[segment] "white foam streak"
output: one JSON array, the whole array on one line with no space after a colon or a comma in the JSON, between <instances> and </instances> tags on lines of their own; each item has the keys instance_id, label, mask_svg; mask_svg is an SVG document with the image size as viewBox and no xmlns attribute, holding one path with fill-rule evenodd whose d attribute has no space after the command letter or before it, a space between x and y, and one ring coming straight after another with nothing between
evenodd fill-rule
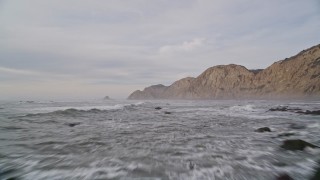
<instances>
[{"instance_id":1,"label":"white foam streak","mask_svg":"<svg viewBox=\"0 0 320 180\"><path fill-rule=\"evenodd\" d=\"M58 111L62 111L70 109L80 110L87 111L94 109L101 110L115 110L122 109L126 107L133 106L139 106L144 104L144 102L137 102L139 103L128 104L124 104L106 105L91 105L73 106L61 106L41 107L36 108L32 109L33 113L46 113Z\"/></svg>"}]
</instances>

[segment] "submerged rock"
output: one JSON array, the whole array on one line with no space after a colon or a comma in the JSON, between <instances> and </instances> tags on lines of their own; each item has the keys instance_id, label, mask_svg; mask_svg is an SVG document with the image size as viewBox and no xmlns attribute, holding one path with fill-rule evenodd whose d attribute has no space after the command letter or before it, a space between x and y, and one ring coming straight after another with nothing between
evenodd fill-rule
<instances>
[{"instance_id":1,"label":"submerged rock","mask_svg":"<svg viewBox=\"0 0 320 180\"><path fill-rule=\"evenodd\" d=\"M19 172L18 170L11 167L2 169L0 167L0 179L11 180L19 180L20 178L18 177Z\"/></svg>"},{"instance_id":2,"label":"submerged rock","mask_svg":"<svg viewBox=\"0 0 320 180\"><path fill-rule=\"evenodd\" d=\"M296 134L292 133L283 133L281 134L280 134L276 137L288 137Z\"/></svg>"},{"instance_id":3,"label":"submerged rock","mask_svg":"<svg viewBox=\"0 0 320 180\"><path fill-rule=\"evenodd\" d=\"M301 114L314 115L320 115L320 110L318 110L312 111L308 110L304 112L302 111L298 111L297 113Z\"/></svg>"},{"instance_id":4,"label":"submerged rock","mask_svg":"<svg viewBox=\"0 0 320 180\"><path fill-rule=\"evenodd\" d=\"M280 107L274 108L270 108L269 111L288 111L289 110L287 106L285 107Z\"/></svg>"},{"instance_id":5,"label":"submerged rock","mask_svg":"<svg viewBox=\"0 0 320 180\"><path fill-rule=\"evenodd\" d=\"M301 114L312 115L320 115L320 110L316 110L312 111L310 110L302 111L302 109L298 108L290 108L287 106L282 106L284 107L280 106L282 107L271 108L267 111L274 111L285 112L289 112Z\"/></svg>"},{"instance_id":6,"label":"submerged rock","mask_svg":"<svg viewBox=\"0 0 320 180\"><path fill-rule=\"evenodd\" d=\"M310 180L320 180L320 167L318 167L315 173Z\"/></svg>"},{"instance_id":7,"label":"submerged rock","mask_svg":"<svg viewBox=\"0 0 320 180\"><path fill-rule=\"evenodd\" d=\"M189 169L192 170L194 169L195 165L192 161L189 161Z\"/></svg>"},{"instance_id":8,"label":"submerged rock","mask_svg":"<svg viewBox=\"0 0 320 180\"><path fill-rule=\"evenodd\" d=\"M72 127L82 124L78 122L74 123L70 123L66 124L70 127Z\"/></svg>"},{"instance_id":9,"label":"submerged rock","mask_svg":"<svg viewBox=\"0 0 320 180\"><path fill-rule=\"evenodd\" d=\"M293 180L293 178L292 178L287 174L283 174L279 175L276 179L277 180Z\"/></svg>"},{"instance_id":10,"label":"submerged rock","mask_svg":"<svg viewBox=\"0 0 320 180\"><path fill-rule=\"evenodd\" d=\"M102 99L106 100L110 100L112 99L108 96L106 96Z\"/></svg>"},{"instance_id":11,"label":"submerged rock","mask_svg":"<svg viewBox=\"0 0 320 180\"><path fill-rule=\"evenodd\" d=\"M159 107L155 107L156 110L161 110L163 108Z\"/></svg>"},{"instance_id":12,"label":"submerged rock","mask_svg":"<svg viewBox=\"0 0 320 180\"><path fill-rule=\"evenodd\" d=\"M11 177L7 179L5 180L19 180L21 178L15 177Z\"/></svg>"},{"instance_id":13,"label":"submerged rock","mask_svg":"<svg viewBox=\"0 0 320 180\"><path fill-rule=\"evenodd\" d=\"M270 107L269 111L277 111L284 112L289 111L290 112L294 112L299 113L297 112L302 112L302 109L298 108L290 108L287 106L279 106L281 107L271 108Z\"/></svg>"},{"instance_id":14,"label":"submerged rock","mask_svg":"<svg viewBox=\"0 0 320 180\"><path fill-rule=\"evenodd\" d=\"M170 112L166 111L163 113L168 114L173 114Z\"/></svg>"},{"instance_id":15,"label":"submerged rock","mask_svg":"<svg viewBox=\"0 0 320 180\"><path fill-rule=\"evenodd\" d=\"M306 127L303 125L301 125L293 123L289 126L289 128L294 129L303 129Z\"/></svg>"},{"instance_id":16,"label":"submerged rock","mask_svg":"<svg viewBox=\"0 0 320 180\"><path fill-rule=\"evenodd\" d=\"M281 148L288 150L303 150L307 147L316 148L320 148L317 146L302 140L298 139L293 139L295 140L285 140L281 146Z\"/></svg>"},{"instance_id":17,"label":"submerged rock","mask_svg":"<svg viewBox=\"0 0 320 180\"><path fill-rule=\"evenodd\" d=\"M268 127L261 127L263 128L259 128L254 131L256 132L271 132L270 128Z\"/></svg>"}]
</instances>

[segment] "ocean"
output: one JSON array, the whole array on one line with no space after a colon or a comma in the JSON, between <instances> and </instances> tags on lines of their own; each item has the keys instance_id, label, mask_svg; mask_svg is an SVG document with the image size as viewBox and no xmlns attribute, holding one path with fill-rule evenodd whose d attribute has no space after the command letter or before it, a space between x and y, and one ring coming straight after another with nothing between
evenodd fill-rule
<instances>
[{"instance_id":1,"label":"ocean","mask_svg":"<svg viewBox=\"0 0 320 180\"><path fill-rule=\"evenodd\" d=\"M309 179L314 173L320 159L320 149L308 147L301 151L286 150L280 147L284 140L291 139L301 139L320 147L320 116L289 112L267 111L271 108L287 106L291 108L299 108L303 110L319 110L320 101L190 101L146 101L110 100L96 100L92 101L65 102L61 101L14 101L0 102L0 179L56 180L65 179L79 179L98 180L109 179L132 180L205 180L209 179L220 180L273 180L281 174L286 174L297 180ZM256 132L255 130L262 127L269 127L272 132Z\"/></svg>"}]
</instances>

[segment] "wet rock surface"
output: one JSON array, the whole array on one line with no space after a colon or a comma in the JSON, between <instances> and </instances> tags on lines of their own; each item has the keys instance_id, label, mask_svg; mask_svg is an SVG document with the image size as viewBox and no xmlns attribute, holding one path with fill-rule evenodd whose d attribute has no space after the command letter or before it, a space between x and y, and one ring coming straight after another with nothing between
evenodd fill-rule
<instances>
[{"instance_id":1,"label":"wet rock surface","mask_svg":"<svg viewBox=\"0 0 320 180\"><path fill-rule=\"evenodd\" d=\"M270 108L269 111L280 111L284 112L288 111L291 112L300 111L303 109L297 108L290 108L287 106L282 107Z\"/></svg>"},{"instance_id":2,"label":"wet rock surface","mask_svg":"<svg viewBox=\"0 0 320 180\"><path fill-rule=\"evenodd\" d=\"M302 114L315 115L320 115L320 110L310 111L311 110L307 110L305 111L299 111L296 113Z\"/></svg>"},{"instance_id":3,"label":"wet rock surface","mask_svg":"<svg viewBox=\"0 0 320 180\"><path fill-rule=\"evenodd\" d=\"M292 178L287 174L283 174L279 175L276 179L277 180L293 180L293 178Z\"/></svg>"},{"instance_id":4,"label":"wet rock surface","mask_svg":"<svg viewBox=\"0 0 320 180\"><path fill-rule=\"evenodd\" d=\"M303 110L299 108L291 108L287 106L283 107L270 108L268 111L272 111L285 112L289 112L301 114L310 115L320 115L320 110Z\"/></svg>"},{"instance_id":5,"label":"wet rock surface","mask_svg":"<svg viewBox=\"0 0 320 180\"><path fill-rule=\"evenodd\" d=\"M313 176L312 176L310 180L320 180L320 167L318 167L315 172ZM320 165L320 164L319 163L319 165Z\"/></svg>"},{"instance_id":6,"label":"wet rock surface","mask_svg":"<svg viewBox=\"0 0 320 180\"><path fill-rule=\"evenodd\" d=\"M281 148L288 150L301 150L301 151L305 149L307 147L315 148L319 148L319 147L308 142L298 139L295 139L291 140L285 140L281 146Z\"/></svg>"},{"instance_id":7,"label":"wet rock surface","mask_svg":"<svg viewBox=\"0 0 320 180\"><path fill-rule=\"evenodd\" d=\"M70 127L72 127L82 124L80 122L76 122L74 123L70 123L66 124Z\"/></svg>"},{"instance_id":8,"label":"wet rock surface","mask_svg":"<svg viewBox=\"0 0 320 180\"><path fill-rule=\"evenodd\" d=\"M271 129L268 127L261 127L263 128L259 128L254 131L257 132L261 132L259 133L266 132L271 132Z\"/></svg>"},{"instance_id":9,"label":"wet rock surface","mask_svg":"<svg viewBox=\"0 0 320 180\"><path fill-rule=\"evenodd\" d=\"M289 125L289 128L299 130L304 129L307 127L305 125L293 123Z\"/></svg>"},{"instance_id":10,"label":"wet rock surface","mask_svg":"<svg viewBox=\"0 0 320 180\"><path fill-rule=\"evenodd\" d=\"M278 137L287 137L295 135L295 133L282 133L277 136Z\"/></svg>"}]
</instances>

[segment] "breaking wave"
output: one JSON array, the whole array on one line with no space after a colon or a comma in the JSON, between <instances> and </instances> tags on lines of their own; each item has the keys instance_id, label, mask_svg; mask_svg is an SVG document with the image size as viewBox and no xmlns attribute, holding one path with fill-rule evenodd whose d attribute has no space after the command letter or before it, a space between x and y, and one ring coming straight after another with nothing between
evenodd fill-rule
<instances>
[{"instance_id":1,"label":"breaking wave","mask_svg":"<svg viewBox=\"0 0 320 180\"><path fill-rule=\"evenodd\" d=\"M230 110L233 111L246 111L253 112L255 111L254 107L255 109L255 106L251 104L247 104L249 105L239 105L230 107Z\"/></svg>"},{"instance_id":2,"label":"breaking wave","mask_svg":"<svg viewBox=\"0 0 320 180\"><path fill-rule=\"evenodd\" d=\"M144 104L144 102L137 102L139 103L127 104L118 104L110 106L90 106L70 107L49 107L38 109L36 110L44 112L42 113L34 113L28 114L25 116L30 116L49 115L58 115L69 116L82 114L86 113L90 113L90 114L106 112L115 110L129 110L134 108L135 107L140 106Z\"/></svg>"},{"instance_id":3,"label":"breaking wave","mask_svg":"<svg viewBox=\"0 0 320 180\"><path fill-rule=\"evenodd\" d=\"M0 160L0 179L139 179L181 179L185 180L208 179L258 179L265 180L274 179L279 175L284 173L298 180L307 179L313 174L318 165L320 149L307 148L303 151L290 151L280 148L284 141L288 139L301 139L316 145L320 145L319 136L320 123L317 116L307 116L270 111L267 109L280 106L279 102L199 101L192 102L160 101L147 102L127 101L115 101L109 102L96 101L94 102L65 102L18 104L0 104L6 110L1 110L2 115L0 123ZM269 127L272 132L255 132L260 127ZM305 109L319 108L314 104ZM282 106L294 106L284 102ZM304 108L303 104L297 108Z\"/></svg>"}]
</instances>

